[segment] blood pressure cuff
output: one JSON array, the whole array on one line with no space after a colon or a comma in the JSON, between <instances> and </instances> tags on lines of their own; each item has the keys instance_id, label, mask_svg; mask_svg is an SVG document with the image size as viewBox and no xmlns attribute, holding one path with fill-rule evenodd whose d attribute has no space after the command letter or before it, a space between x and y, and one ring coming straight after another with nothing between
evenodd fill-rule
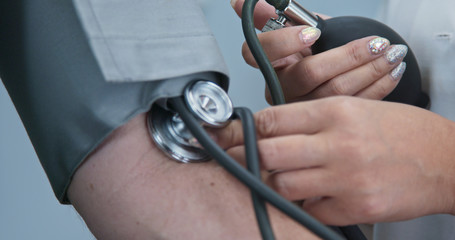
<instances>
[{"instance_id":1,"label":"blood pressure cuff","mask_svg":"<svg viewBox=\"0 0 455 240\"><path fill-rule=\"evenodd\" d=\"M140 113L148 111L152 103L161 98L180 95L187 83L197 78L215 81L226 89L228 84L227 70L215 41L197 4L191 0L73 0L1 0L0 7L3 11L0 15L0 76L19 114L56 195L60 202L68 203L66 192L73 174L82 162L112 131Z\"/></svg>"}]
</instances>

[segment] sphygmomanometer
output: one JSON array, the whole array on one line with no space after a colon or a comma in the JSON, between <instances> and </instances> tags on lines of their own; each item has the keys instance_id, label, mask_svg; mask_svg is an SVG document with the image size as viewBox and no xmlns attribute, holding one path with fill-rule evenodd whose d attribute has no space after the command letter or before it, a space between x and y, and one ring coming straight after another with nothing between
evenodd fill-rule
<instances>
[{"instance_id":1,"label":"sphygmomanometer","mask_svg":"<svg viewBox=\"0 0 455 240\"><path fill-rule=\"evenodd\" d=\"M183 163L201 162L213 158L228 171L251 189L253 201L257 219L263 239L274 239L264 202L268 202L310 230L323 239L364 238L356 226L333 228L321 224L291 202L287 201L261 182L260 177L254 122L250 110L243 108L235 108L224 90L212 82L201 79L195 79L184 91L183 96L166 100L165 106L153 106L148 121L151 135L159 147L172 158ZM385 37L395 44L405 44L404 40L390 28L374 20L358 17L338 17L324 20L304 8L294 0L266 0L276 8L277 17L269 20L262 31L270 31L284 27L287 22L295 24L304 24L319 28L322 32L321 37L312 48L314 54L343 45L350 41L371 35L377 35ZM263 74L272 97L273 104L284 104L284 97L275 72L263 50L258 40L254 26L253 13L257 0L246 0L243 7L242 22L245 38ZM244 131L247 161L247 169L238 164L213 142L205 131L203 127L214 128L224 127L233 117L241 120ZM408 68L395 90L383 100L406 103L422 107L428 106L429 98L421 91L420 74L416 59L410 50L405 60Z\"/></svg>"},{"instance_id":2,"label":"sphygmomanometer","mask_svg":"<svg viewBox=\"0 0 455 240\"><path fill-rule=\"evenodd\" d=\"M250 188L257 220L263 239L274 239L265 205L269 203L323 239L364 239L357 226L339 227L325 226L304 212L301 208L285 199L261 182L259 161L254 122L251 111L245 108L234 107L227 94L227 78L223 67L211 65L202 59L219 59L219 53L204 51L217 45L204 24L193 26L202 21L202 14L192 14L197 10L183 11L189 16L173 15L176 21L170 21L168 26L156 26L156 17L167 15L158 8L153 8L154 1L143 1L130 12L142 11L144 18L139 22L125 18L121 21L115 21L120 14L100 5L89 6L83 1L63 1L57 5L52 1L29 1L22 6L16 1L3 1L10 11L1 16L5 23L0 26L2 60L8 58L0 64L3 81L10 94L59 199L62 203L68 203L66 193L71 177L84 159L115 129L140 112L150 111L147 120L151 136L159 148L174 160L184 163L196 163L214 159L229 172ZM392 44L405 44L404 40L387 26L369 19L357 17L338 17L324 20L304 8L294 0L266 0L276 8L277 17L269 20L262 31L269 31L285 27L286 23L310 25L321 29L321 36L312 49L314 54L339 46L356 39L371 35L378 35L389 39ZM246 0L243 9L242 24L246 40L263 74L272 97L273 104L284 104L284 97L276 74L258 40L253 20L253 11L258 0ZM247 169L240 165L211 140L204 128L221 128L233 119L240 119L244 130ZM408 67L397 87L385 100L426 107L430 99L421 91L420 74L415 57L410 49L404 60ZM182 54L187 50L175 36L180 34L191 37L199 36L198 52L202 57L192 58L193 54L177 57L171 54ZM163 71L167 63L178 58L172 71L181 71L175 74ZM163 8L172 8L174 4L186 4L185 0L161 2ZM196 69L185 69L185 64L191 61L199 61ZM178 25L187 18L193 19L192 28ZM161 56L157 64L150 64L151 56ZM171 53L168 48L152 47L170 45L175 47ZM147 31L152 23L160 31ZM152 35L129 36L138 32ZM166 36L168 27L175 31ZM104 37L109 32L115 37ZM150 66L153 70L137 66ZM99 24L92 24L96 18Z\"/></svg>"}]
</instances>

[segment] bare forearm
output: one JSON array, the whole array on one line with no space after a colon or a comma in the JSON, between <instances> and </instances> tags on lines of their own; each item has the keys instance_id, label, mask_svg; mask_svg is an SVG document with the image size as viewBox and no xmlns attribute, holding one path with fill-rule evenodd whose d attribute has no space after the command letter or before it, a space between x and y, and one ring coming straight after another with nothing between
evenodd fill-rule
<instances>
[{"instance_id":1,"label":"bare forearm","mask_svg":"<svg viewBox=\"0 0 455 240\"><path fill-rule=\"evenodd\" d=\"M181 164L171 161L160 152L151 141L146 128L145 116L141 115L120 128L89 157L76 173L69 189L69 198L96 237L102 239L259 239L259 233L252 209L249 191L213 162L201 164ZM271 208L271 217L278 239L315 238L307 231Z\"/></svg>"}]
</instances>

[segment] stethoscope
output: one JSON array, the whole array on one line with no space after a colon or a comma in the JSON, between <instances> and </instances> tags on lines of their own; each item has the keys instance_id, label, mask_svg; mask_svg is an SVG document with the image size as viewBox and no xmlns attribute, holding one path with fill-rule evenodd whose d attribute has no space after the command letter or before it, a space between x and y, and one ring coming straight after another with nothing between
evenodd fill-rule
<instances>
[{"instance_id":1,"label":"stethoscope","mask_svg":"<svg viewBox=\"0 0 455 240\"><path fill-rule=\"evenodd\" d=\"M254 121L251 111L246 108L234 108L228 94L220 87L207 79L195 79L186 88L181 97L167 99L166 106L153 105L147 119L151 136L159 148L174 160L184 163L193 163L204 162L213 158L222 166L251 190L255 213L259 228L263 239L275 239L265 205L266 201L323 239L366 239L356 226L337 228L329 227L319 222L294 204L286 200L262 182L260 176L259 158ZM388 38L391 43L407 44L399 35L386 26L373 20L357 17L340 17L324 20L308 11L295 1L291 0L265 0L276 8L277 18L270 19L262 31L269 31L285 27L285 23L304 24L317 27L322 31L321 37L312 49L315 54L344 44L355 39L371 35L377 35ZM275 105L285 103L283 94L276 74L261 46L257 37L253 20L253 12L258 0L246 0L243 7L242 18L242 24L246 41L256 60L271 92L272 100ZM244 132L244 141L247 164L246 169L233 159L211 139L204 128L222 128L233 118L240 119ZM420 73L417 62L411 50L405 59L409 68L397 87L385 100L405 103L422 107L427 105L429 101L428 97L421 92Z\"/></svg>"}]
</instances>

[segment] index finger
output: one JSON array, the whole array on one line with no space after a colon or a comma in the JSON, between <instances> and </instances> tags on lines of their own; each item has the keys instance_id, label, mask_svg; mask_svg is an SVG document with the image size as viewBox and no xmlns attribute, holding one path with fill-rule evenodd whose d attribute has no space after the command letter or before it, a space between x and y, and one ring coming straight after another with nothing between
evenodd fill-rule
<instances>
[{"instance_id":1,"label":"index finger","mask_svg":"<svg viewBox=\"0 0 455 240\"><path fill-rule=\"evenodd\" d=\"M330 119L330 117L324 115L325 110L328 105L327 101L317 100L313 101L301 102L271 107L256 113L254 117L258 139L268 138L280 136L300 134L314 134L322 130ZM244 144L243 143L243 131L240 121L232 121L229 125L222 129L216 130L209 130L212 136L221 147L225 149Z\"/></svg>"}]
</instances>

